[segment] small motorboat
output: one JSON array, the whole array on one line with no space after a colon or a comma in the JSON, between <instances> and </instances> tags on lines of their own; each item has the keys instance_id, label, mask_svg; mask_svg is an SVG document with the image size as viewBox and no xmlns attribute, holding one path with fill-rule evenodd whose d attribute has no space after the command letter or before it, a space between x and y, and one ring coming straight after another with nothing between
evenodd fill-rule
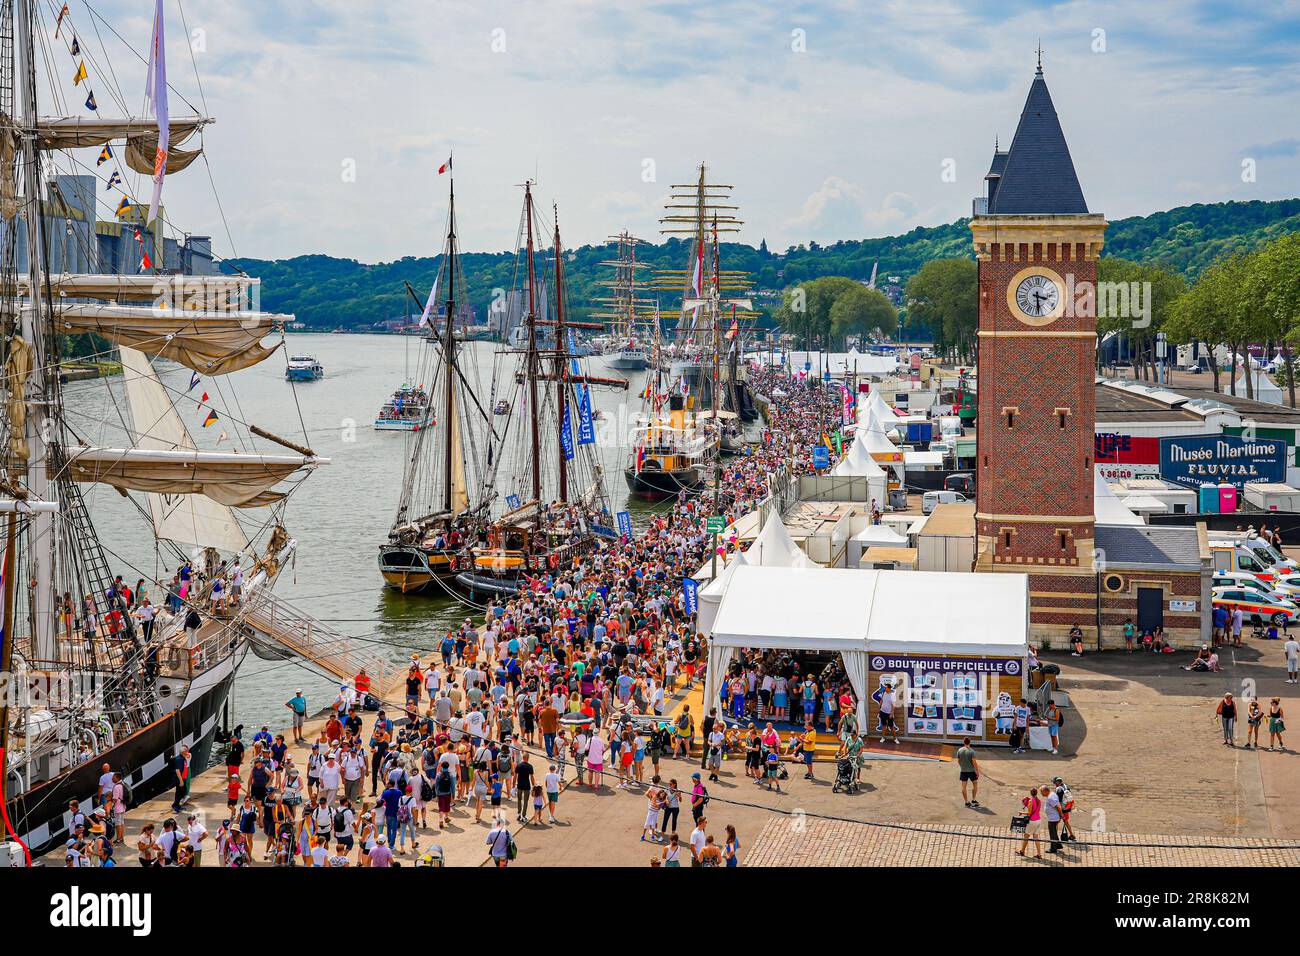
<instances>
[{"instance_id":1,"label":"small motorboat","mask_svg":"<svg viewBox=\"0 0 1300 956\"><path fill-rule=\"evenodd\" d=\"M297 355L289 357L285 375L286 380L293 382L306 381L314 381L323 378L324 372L323 366L314 357L303 355Z\"/></svg>"}]
</instances>

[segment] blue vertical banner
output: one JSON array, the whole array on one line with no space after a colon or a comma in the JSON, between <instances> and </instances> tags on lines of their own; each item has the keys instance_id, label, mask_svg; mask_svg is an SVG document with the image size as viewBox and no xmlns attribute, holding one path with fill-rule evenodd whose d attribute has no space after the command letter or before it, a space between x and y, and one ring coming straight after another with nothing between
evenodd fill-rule
<instances>
[{"instance_id":1,"label":"blue vertical banner","mask_svg":"<svg viewBox=\"0 0 1300 956\"><path fill-rule=\"evenodd\" d=\"M683 578L683 589L684 609L687 614L695 614L698 607L698 582L690 578Z\"/></svg>"},{"instance_id":2,"label":"blue vertical banner","mask_svg":"<svg viewBox=\"0 0 1300 956\"><path fill-rule=\"evenodd\" d=\"M570 416L570 409L568 403L565 403L562 416L561 435L561 441L565 460L572 460L574 457L574 447Z\"/></svg>"},{"instance_id":3,"label":"blue vertical banner","mask_svg":"<svg viewBox=\"0 0 1300 956\"><path fill-rule=\"evenodd\" d=\"M629 511L619 511L616 516L619 533L629 539L633 538L633 526Z\"/></svg>"},{"instance_id":4,"label":"blue vertical banner","mask_svg":"<svg viewBox=\"0 0 1300 956\"><path fill-rule=\"evenodd\" d=\"M579 423L577 444L595 444L594 427L591 408L589 387L583 385L578 387L578 411Z\"/></svg>"}]
</instances>

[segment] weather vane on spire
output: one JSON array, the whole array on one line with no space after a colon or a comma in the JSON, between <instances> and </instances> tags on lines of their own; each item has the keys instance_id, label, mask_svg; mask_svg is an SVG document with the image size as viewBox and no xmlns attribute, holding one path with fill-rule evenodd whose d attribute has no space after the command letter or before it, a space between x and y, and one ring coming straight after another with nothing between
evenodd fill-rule
<instances>
[{"instance_id":1,"label":"weather vane on spire","mask_svg":"<svg viewBox=\"0 0 1300 956\"><path fill-rule=\"evenodd\" d=\"M1042 62L1042 50L1041 37L1038 42L1037 51L1037 74L1041 75L1043 73Z\"/></svg>"}]
</instances>

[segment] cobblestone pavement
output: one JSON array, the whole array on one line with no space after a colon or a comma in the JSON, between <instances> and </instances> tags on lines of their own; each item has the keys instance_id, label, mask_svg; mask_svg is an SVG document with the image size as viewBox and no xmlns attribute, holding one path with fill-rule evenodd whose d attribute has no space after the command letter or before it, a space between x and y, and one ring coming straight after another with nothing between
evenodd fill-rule
<instances>
[{"instance_id":1,"label":"cobblestone pavement","mask_svg":"<svg viewBox=\"0 0 1300 956\"><path fill-rule=\"evenodd\" d=\"M843 866L847 867L950 866L1060 866L1075 865L1093 867L1192 866L1300 866L1300 849L1279 847L1281 841L1247 838L1233 841L1194 837L1176 837L1110 833L1087 833L1084 843L1067 843L1059 855L1048 854L1044 843L1042 861L1035 858L1032 842L1024 859L1015 855L1020 841L1007 840L1009 830L968 825L947 827L943 833L892 829L849 822L784 818L770 820L758 836L745 863L750 866ZM1232 848L1241 845L1250 847L1249 851Z\"/></svg>"}]
</instances>

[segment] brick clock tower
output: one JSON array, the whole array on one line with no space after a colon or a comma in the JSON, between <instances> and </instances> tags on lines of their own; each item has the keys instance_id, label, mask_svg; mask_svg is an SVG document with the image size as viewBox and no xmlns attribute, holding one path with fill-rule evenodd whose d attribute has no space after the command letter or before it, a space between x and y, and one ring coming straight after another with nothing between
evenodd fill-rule
<instances>
[{"instance_id":1,"label":"brick clock tower","mask_svg":"<svg viewBox=\"0 0 1300 956\"><path fill-rule=\"evenodd\" d=\"M1097 607L1094 555L1094 379L1096 338L1095 297L1096 265L1107 224L1102 215L1089 212L1039 63L1010 149L996 152L987 179L987 199L977 199L970 227L978 262L979 309L977 383L977 572L1013 571L1030 574L1031 631L1038 637L1063 635L1076 620L1086 628L1094 622Z\"/></svg>"}]
</instances>

